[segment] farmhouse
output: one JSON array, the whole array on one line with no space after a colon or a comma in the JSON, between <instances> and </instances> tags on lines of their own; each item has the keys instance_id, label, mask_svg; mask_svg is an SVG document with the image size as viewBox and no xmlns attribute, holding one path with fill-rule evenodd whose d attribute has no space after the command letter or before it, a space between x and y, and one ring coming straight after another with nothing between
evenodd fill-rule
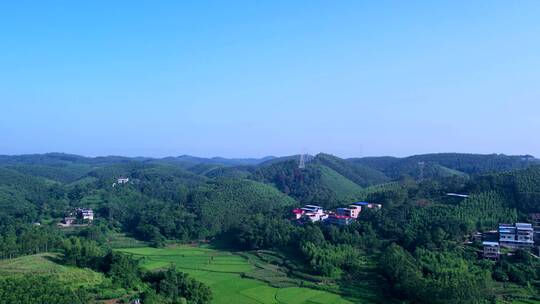
<instances>
[{"instance_id":1,"label":"farmhouse","mask_svg":"<svg viewBox=\"0 0 540 304\"><path fill-rule=\"evenodd\" d=\"M489 259L499 259L500 253L500 246L498 242L485 241L481 244L483 244L483 257Z\"/></svg>"},{"instance_id":2,"label":"farmhouse","mask_svg":"<svg viewBox=\"0 0 540 304\"><path fill-rule=\"evenodd\" d=\"M77 217L84 220L93 221L94 219L94 213L92 209L86 208L77 208L76 211Z\"/></svg>"},{"instance_id":3,"label":"farmhouse","mask_svg":"<svg viewBox=\"0 0 540 304\"><path fill-rule=\"evenodd\" d=\"M127 177L120 177L117 179L117 183L120 184L124 184L129 182L129 178Z\"/></svg>"},{"instance_id":4,"label":"farmhouse","mask_svg":"<svg viewBox=\"0 0 540 304\"><path fill-rule=\"evenodd\" d=\"M71 216L68 216L64 217L64 218L61 223L62 226L69 226L73 224L76 220L76 218Z\"/></svg>"}]
</instances>

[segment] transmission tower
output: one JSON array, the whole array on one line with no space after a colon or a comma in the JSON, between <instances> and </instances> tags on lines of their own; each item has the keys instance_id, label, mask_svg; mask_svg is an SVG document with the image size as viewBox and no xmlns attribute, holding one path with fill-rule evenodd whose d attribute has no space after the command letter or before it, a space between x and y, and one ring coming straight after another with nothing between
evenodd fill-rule
<instances>
[{"instance_id":1,"label":"transmission tower","mask_svg":"<svg viewBox=\"0 0 540 304\"><path fill-rule=\"evenodd\" d=\"M418 162L420 173L419 179L422 180L424 179L424 172L425 162Z\"/></svg>"},{"instance_id":2,"label":"transmission tower","mask_svg":"<svg viewBox=\"0 0 540 304\"><path fill-rule=\"evenodd\" d=\"M304 169L305 167L305 154L300 154L299 166L297 167L300 169Z\"/></svg>"}]
</instances>

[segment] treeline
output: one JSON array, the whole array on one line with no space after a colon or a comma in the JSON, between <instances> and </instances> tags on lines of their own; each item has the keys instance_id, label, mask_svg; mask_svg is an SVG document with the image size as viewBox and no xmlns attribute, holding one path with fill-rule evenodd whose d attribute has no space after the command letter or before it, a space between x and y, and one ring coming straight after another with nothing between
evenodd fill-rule
<instances>
[{"instance_id":1,"label":"treeline","mask_svg":"<svg viewBox=\"0 0 540 304\"><path fill-rule=\"evenodd\" d=\"M18 256L53 251L56 249L60 248L62 238L59 232L55 229L50 227L33 225L5 216L0 216L0 259L13 258Z\"/></svg>"},{"instance_id":2,"label":"treeline","mask_svg":"<svg viewBox=\"0 0 540 304\"><path fill-rule=\"evenodd\" d=\"M78 288L74 290L68 287L55 276L37 275L27 275L23 276L0 277L0 304L11 304L15 303L20 304L50 303L61 304L85 304L90 302L91 298L90 294L83 288Z\"/></svg>"},{"instance_id":3,"label":"treeline","mask_svg":"<svg viewBox=\"0 0 540 304\"><path fill-rule=\"evenodd\" d=\"M145 304L158 303L176 303L203 304L210 303L212 295L209 287L202 283L177 270L172 266L167 269L154 272L142 270L139 265L139 261L124 253L119 253L101 246L96 242L82 238L70 237L64 241L62 251L62 259L65 264L80 267L86 267L103 273L112 281L112 287L125 289L139 295Z\"/></svg>"},{"instance_id":4,"label":"treeline","mask_svg":"<svg viewBox=\"0 0 540 304\"><path fill-rule=\"evenodd\" d=\"M490 271L477 265L469 259L465 259L459 254L451 252L442 252L418 249L412 254L396 244L392 244L384 251L379 262L381 271L389 281L395 294L399 298L406 299L416 303L484 303L495 300L492 290L492 281Z\"/></svg>"}]
</instances>

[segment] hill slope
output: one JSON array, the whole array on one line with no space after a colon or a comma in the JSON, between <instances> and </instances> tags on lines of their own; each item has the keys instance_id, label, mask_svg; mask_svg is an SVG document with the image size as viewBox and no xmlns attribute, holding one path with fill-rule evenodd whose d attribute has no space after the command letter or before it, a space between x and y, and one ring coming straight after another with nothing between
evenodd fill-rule
<instances>
[{"instance_id":1,"label":"hill slope","mask_svg":"<svg viewBox=\"0 0 540 304\"><path fill-rule=\"evenodd\" d=\"M225 179L209 183L196 189L191 195L189 205L191 211L195 213L202 230L201 234L213 235L226 230L242 221L244 217L258 212L269 215L279 213L283 207L291 206L295 205L295 201L272 187L252 180ZM216 216L220 218L220 222L215 220Z\"/></svg>"},{"instance_id":2,"label":"hill slope","mask_svg":"<svg viewBox=\"0 0 540 304\"><path fill-rule=\"evenodd\" d=\"M309 162L304 169L298 169L298 160L286 160L284 161L260 167L253 173L252 178L259 181L271 184L284 193L293 197L304 203L322 204L328 207L333 206L340 203L353 201L359 197L362 192L362 187L342 175L329 167L321 164L316 161Z\"/></svg>"},{"instance_id":3,"label":"hill slope","mask_svg":"<svg viewBox=\"0 0 540 304\"><path fill-rule=\"evenodd\" d=\"M429 154L412 156L403 158L389 157L376 157L356 158L348 159L349 162L366 166L382 172L387 176L394 179L404 174L414 176L418 176L420 166L425 166L434 173L453 174L457 173L457 171L468 174L480 174L494 172L508 171L525 168L531 165L540 164L540 160L536 159L531 156L509 156L501 154L491 154L487 155L477 154L443 153L437 154ZM444 168L454 170L452 173ZM441 167L433 167L437 165Z\"/></svg>"}]
</instances>

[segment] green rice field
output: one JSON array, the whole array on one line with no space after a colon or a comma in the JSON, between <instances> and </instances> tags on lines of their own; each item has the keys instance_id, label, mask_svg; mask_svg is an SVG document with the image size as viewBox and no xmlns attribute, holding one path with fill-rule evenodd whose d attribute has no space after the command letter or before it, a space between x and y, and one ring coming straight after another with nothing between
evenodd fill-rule
<instances>
[{"instance_id":1,"label":"green rice field","mask_svg":"<svg viewBox=\"0 0 540 304\"><path fill-rule=\"evenodd\" d=\"M353 303L336 294L320 290L300 287L287 287L279 288L273 287L262 281L243 277L242 273L248 273L255 270L255 266L243 257L226 251L221 251L208 248L183 246L177 246L159 249L146 247L118 249L118 251L128 253L141 260L143 267L150 270L166 267L172 264L182 271L189 274L196 279L205 283L211 287L215 304L230 304L234 303L243 304L340 304Z\"/></svg>"}]
</instances>

